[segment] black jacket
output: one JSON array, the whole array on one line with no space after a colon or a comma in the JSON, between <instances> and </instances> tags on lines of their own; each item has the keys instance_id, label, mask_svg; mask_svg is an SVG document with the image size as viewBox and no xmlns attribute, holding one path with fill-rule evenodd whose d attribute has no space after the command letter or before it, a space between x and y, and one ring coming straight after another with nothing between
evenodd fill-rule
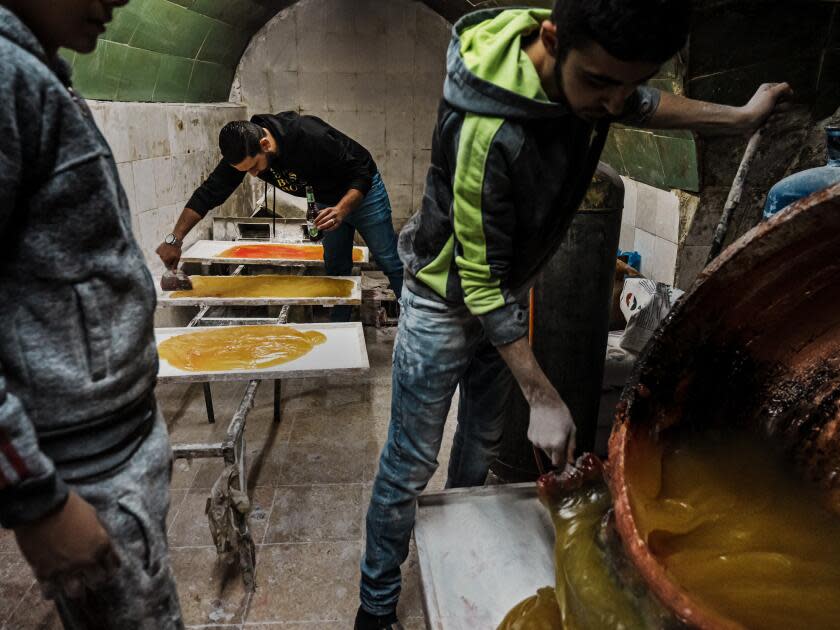
<instances>
[{"instance_id":1,"label":"black jacket","mask_svg":"<svg viewBox=\"0 0 840 630\"><path fill-rule=\"evenodd\" d=\"M266 114L252 116L251 121L267 129L278 142L278 155L271 160L269 168L259 175L260 179L294 196L305 197L305 186L312 185L317 203L335 205L352 188L367 194L378 169L370 153L360 144L317 117L305 116L289 111L274 115ZM244 179L245 175L223 160L194 193L186 205L203 216L226 201Z\"/></svg>"}]
</instances>

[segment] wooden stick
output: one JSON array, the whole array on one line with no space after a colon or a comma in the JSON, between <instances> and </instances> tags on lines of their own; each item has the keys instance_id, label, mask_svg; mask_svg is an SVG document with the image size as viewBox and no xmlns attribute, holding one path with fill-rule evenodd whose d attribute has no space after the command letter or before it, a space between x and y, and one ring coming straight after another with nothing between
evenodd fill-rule
<instances>
[{"instance_id":1,"label":"wooden stick","mask_svg":"<svg viewBox=\"0 0 840 630\"><path fill-rule=\"evenodd\" d=\"M763 127L759 127L751 136L736 174L722 213L721 218L715 230L714 236L706 262L707 266L717 257L721 250L731 224L734 212L740 202L746 179L762 135Z\"/></svg>"}]
</instances>

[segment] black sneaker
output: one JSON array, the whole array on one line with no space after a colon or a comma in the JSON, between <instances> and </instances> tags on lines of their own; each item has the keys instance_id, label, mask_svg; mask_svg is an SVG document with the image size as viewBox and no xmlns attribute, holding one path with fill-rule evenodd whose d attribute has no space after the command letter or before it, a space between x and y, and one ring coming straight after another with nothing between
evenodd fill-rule
<instances>
[{"instance_id":1,"label":"black sneaker","mask_svg":"<svg viewBox=\"0 0 840 630\"><path fill-rule=\"evenodd\" d=\"M403 626L399 622L397 618L396 611L384 616L378 616L371 614L359 607L355 620L354 626L354 630L403 630Z\"/></svg>"}]
</instances>

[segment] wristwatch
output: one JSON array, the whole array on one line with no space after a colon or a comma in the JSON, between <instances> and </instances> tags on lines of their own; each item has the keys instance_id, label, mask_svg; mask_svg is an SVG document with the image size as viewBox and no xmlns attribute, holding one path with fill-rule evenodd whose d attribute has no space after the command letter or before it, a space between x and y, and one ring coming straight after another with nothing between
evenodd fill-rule
<instances>
[{"instance_id":1,"label":"wristwatch","mask_svg":"<svg viewBox=\"0 0 840 630\"><path fill-rule=\"evenodd\" d=\"M180 247L182 245L183 241L174 235L174 233L171 233L165 236L164 241L166 244Z\"/></svg>"}]
</instances>

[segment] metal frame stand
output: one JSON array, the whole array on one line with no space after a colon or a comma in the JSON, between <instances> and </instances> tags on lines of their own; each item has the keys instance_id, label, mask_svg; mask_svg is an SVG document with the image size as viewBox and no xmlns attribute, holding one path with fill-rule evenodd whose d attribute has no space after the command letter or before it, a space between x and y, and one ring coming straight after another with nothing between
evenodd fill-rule
<instances>
[{"instance_id":1,"label":"metal frame stand","mask_svg":"<svg viewBox=\"0 0 840 630\"><path fill-rule=\"evenodd\" d=\"M220 555L237 557L244 584L249 591L255 590L255 545L250 530L248 519L250 504L247 487L246 442L245 433L248 414L253 407L256 393L261 380L248 381L244 395L228 426L223 442L173 445L174 459L203 459L222 458L225 463L225 468L214 485L205 509L216 548ZM202 306L187 327L274 324L288 324L289 305L282 307L278 318L253 318L209 317L210 306ZM273 422L279 424L282 419L281 409L282 379L274 379L274 389ZM204 382L203 389L208 422L216 423L210 382ZM240 275L245 266L238 266L231 275ZM298 274L302 274L304 269L299 267Z\"/></svg>"},{"instance_id":2,"label":"metal frame stand","mask_svg":"<svg viewBox=\"0 0 840 630\"><path fill-rule=\"evenodd\" d=\"M176 459L216 458L221 456L226 467L215 484L205 510L210 520L210 527L217 550L222 555L236 556L242 573L243 582L249 591L255 591L255 545L250 530L248 519L249 506L247 501L243 504L243 497L247 499L247 475L245 430L247 415L253 406L256 393L261 381L255 380L249 382L241 401L229 424L224 441L216 443L175 445L172 450Z\"/></svg>"},{"instance_id":3,"label":"metal frame stand","mask_svg":"<svg viewBox=\"0 0 840 630\"><path fill-rule=\"evenodd\" d=\"M255 590L255 547L248 521L249 504L247 485L246 446L245 430L248 414L253 407L256 393L262 380L248 381L244 395L228 426L223 442L174 445L173 450L175 459L201 459L222 458L225 463L225 468L214 486L205 511L210 521L210 527L217 550L222 556L231 555L237 557L245 587L251 591ZM247 319L225 318L225 325L256 324L285 324L288 320L289 306L284 306L276 319ZM274 421L279 424L282 419L281 411L282 379L274 379ZM210 424L215 422L210 383L203 383L205 402ZM208 310L204 306L189 326L198 326L209 321L201 316ZM219 325L219 320L211 318L215 325Z\"/></svg>"},{"instance_id":4,"label":"metal frame stand","mask_svg":"<svg viewBox=\"0 0 840 630\"><path fill-rule=\"evenodd\" d=\"M222 458L226 467L215 483L205 509L218 553L223 556L232 556L238 560L244 584L249 591L255 591L255 546L248 522L250 507L247 486L246 442L245 431L248 414L253 407L260 380L253 380L248 382L243 396L229 424L224 439L220 442L173 445L175 459L203 459ZM208 316L211 306L203 305L187 327L274 324L288 324L289 306L283 306L277 318L241 318ZM274 379L273 384L273 422L279 424L282 420L282 379ZM210 382L204 382L203 389L208 423L216 423ZM364 292L378 307L382 300L394 300L392 291L375 291L372 293ZM277 266L292 270L293 275L304 275L306 267L292 263ZM396 321L389 321L382 308L378 308L377 326L394 325ZM201 263L201 275L210 275L212 271L211 263ZM276 214L272 212L271 241L276 237ZM246 266L240 265L230 271L232 276L241 274Z\"/></svg>"}]
</instances>

